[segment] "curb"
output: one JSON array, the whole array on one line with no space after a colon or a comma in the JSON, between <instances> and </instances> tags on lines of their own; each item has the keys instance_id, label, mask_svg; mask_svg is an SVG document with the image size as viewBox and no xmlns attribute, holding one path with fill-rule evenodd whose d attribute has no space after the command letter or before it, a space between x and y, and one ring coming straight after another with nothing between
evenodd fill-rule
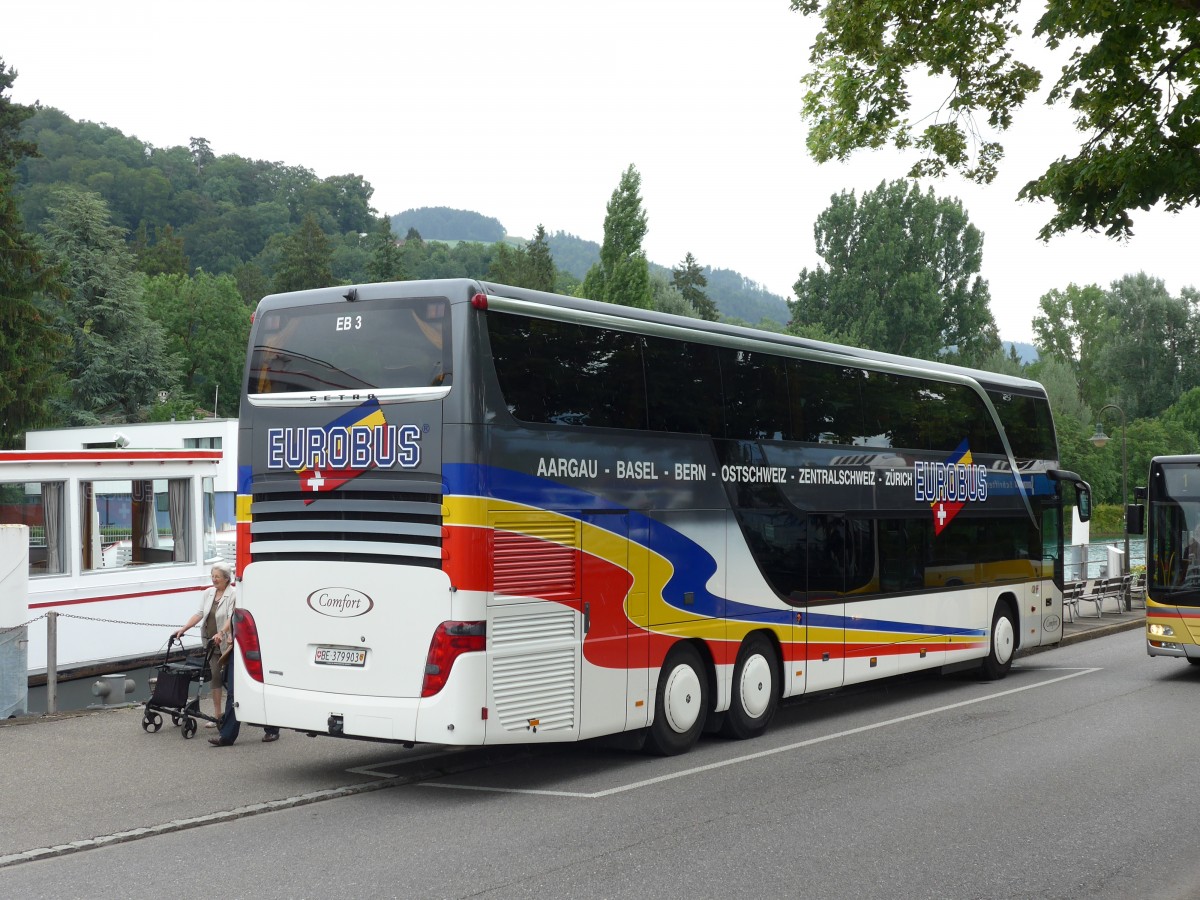
<instances>
[{"instance_id":1,"label":"curb","mask_svg":"<svg viewBox=\"0 0 1200 900\"><path fill-rule=\"evenodd\" d=\"M0 870L27 862L44 860L148 837L178 832L204 826L350 796L421 783L435 778L461 774L478 769L488 764L488 760L452 757L439 764L425 766L409 774L378 776L379 780L320 790L282 799L264 801L227 810L123 831L48 847L36 848L0 856ZM503 760L522 756L525 752L518 749L514 753L502 755Z\"/></svg>"},{"instance_id":2,"label":"curb","mask_svg":"<svg viewBox=\"0 0 1200 900\"><path fill-rule=\"evenodd\" d=\"M1114 622L1106 625L1099 625L1070 634L1065 634L1057 644L1039 646L1019 651L1017 657L1031 655L1061 647L1079 643L1085 641L1104 637L1119 633L1141 629L1145 628L1145 620L1143 616L1132 620Z\"/></svg>"}]
</instances>

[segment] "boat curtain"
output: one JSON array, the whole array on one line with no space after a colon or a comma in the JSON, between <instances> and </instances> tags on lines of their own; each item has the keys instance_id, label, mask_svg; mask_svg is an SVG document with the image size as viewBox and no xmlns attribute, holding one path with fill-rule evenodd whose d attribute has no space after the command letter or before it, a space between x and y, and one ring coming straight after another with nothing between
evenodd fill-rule
<instances>
[{"instance_id":1,"label":"boat curtain","mask_svg":"<svg viewBox=\"0 0 1200 900\"><path fill-rule=\"evenodd\" d=\"M171 527L174 541L173 558L176 562L190 561L192 543L189 495L190 479L169 479L168 484L168 504Z\"/></svg>"},{"instance_id":2,"label":"boat curtain","mask_svg":"<svg viewBox=\"0 0 1200 900\"><path fill-rule=\"evenodd\" d=\"M143 548L159 548L159 542L156 513L156 500L153 481L135 482L135 491L134 500L141 499L141 516L139 546Z\"/></svg>"},{"instance_id":3,"label":"boat curtain","mask_svg":"<svg viewBox=\"0 0 1200 900\"><path fill-rule=\"evenodd\" d=\"M64 548L64 510L65 484L61 482L42 482L41 487L43 510L43 518L46 546L46 574L62 574L65 570L66 555Z\"/></svg>"}]
</instances>

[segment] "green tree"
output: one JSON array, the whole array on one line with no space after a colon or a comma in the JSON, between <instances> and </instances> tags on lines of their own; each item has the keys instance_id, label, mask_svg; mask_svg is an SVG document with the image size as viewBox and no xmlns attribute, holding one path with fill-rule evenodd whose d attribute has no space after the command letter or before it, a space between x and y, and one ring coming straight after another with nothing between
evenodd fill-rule
<instances>
[{"instance_id":1,"label":"green tree","mask_svg":"<svg viewBox=\"0 0 1200 900\"><path fill-rule=\"evenodd\" d=\"M184 250L184 240L177 236L170 224L155 227L155 240L153 244L134 247L139 269L147 275L172 274L187 274L189 267L189 262ZM144 223L138 234L144 234Z\"/></svg>"},{"instance_id":2,"label":"green tree","mask_svg":"<svg viewBox=\"0 0 1200 900\"><path fill-rule=\"evenodd\" d=\"M308 213L295 232L283 241L278 268L275 273L274 288L276 292L287 292L329 286L333 280L331 265L332 250L329 239L321 229L314 214Z\"/></svg>"},{"instance_id":3,"label":"green tree","mask_svg":"<svg viewBox=\"0 0 1200 900\"><path fill-rule=\"evenodd\" d=\"M668 281L665 275L656 272L651 274L650 279L652 298L652 308L657 311L680 316L695 318L699 318L697 310L677 287Z\"/></svg>"},{"instance_id":4,"label":"green tree","mask_svg":"<svg viewBox=\"0 0 1200 900\"><path fill-rule=\"evenodd\" d=\"M795 300L790 303L792 333L812 335L814 328L835 339L861 347L931 359L946 359L973 364L987 360L1000 346L997 328L989 308L990 296L986 282L978 275L982 262L983 236L968 220L959 200L941 199L903 181L884 183L858 200L853 191L835 195L814 226L817 250L829 267L802 271L794 286Z\"/></svg>"},{"instance_id":5,"label":"green tree","mask_svg":"<svg viewBox=\"0 0 1200 900\"><path fill-rule=\"evenodd\" d=\"M1041 71L1019 57L1015 44L1021 0L945 4L914 0L791 0L792 9L821 18L822 29L812 47L803 110L811 125L806 145L816 160L845 159L854 150L892 144L922 153L910 175L939 175L951 168L981 184L993 181L1004 153L998 135L1011 126L1015 112L1040 88ZM1073 157L1062 155L1019 192L1023 199L1051 201L1058 210L1041 231L1042 239L1078 227L1128 237L1132 228L1131 209L1147 209L1160 202L1173 212L1200 202L1200 34L1200 17L1195 0L1141 0L1125 3L1101 3L1096 0L1049 0L1032 33L1051 49L1075 46L1046 100L1049 105L1067 105L1084 140ZM914 81L931 75L938 80L937 109L911 110Z\"/></svg>"},{"instance_id":6,"label":"green tree","mask_svg":"<svg viewBox=\"0 0 1200 900\"><path fill-rule=\"evenodd\" d=\"M709 298L704 289L708 283L703 270L692 255L689 251L679 267L672 270L672 283L680 292L685 300L691 304L700 318L710 321L718 321L719 314L715 303Z\"/></svg>"},{"instance_id":7,"label":"green tree","mask_svg":"<svg viewBox=\"0 0 1200 900\"><path fill-rule=\"evenodd\" d=\"M183 391L207 404L214 403L220 406L214 413L236 414L240 396L240 383L244 367L251 319L232 275L213 275L200 271L193 277L175 274L160 275L146 280L145 295L148 312L165 333L167 350L180 361Z\"/></svg>"},{"instance_id":8,"label":"green tree","mask_svg":"<svg viewBox=\"0 0 1200 900\"><path fill-rule=\"evenodd\" d=\"M160 390L170 390L177 377L165 349L162 331L147 313L133 254L127 247L121 229L111 224L105 201L94 193L64 190L58 194L45 229L51 251L62 267L68 291L60 324L73 349L65 363L71 393L60 413L62 420L74 425L136 420L141 407L150 402Z\"/></svg>"},{"instance_id":9,"label":"green tree","mask_svg":"<svg viewBox=\"0 0 1200 900\"><path fill-rule=\"evenodd\" d=\"M207 139L202 137L191 137L189 141L189 145L192 157L197 171L202 171L209 165L216 160L216 155Z\"/></svg>"},{"instance_id":10,"label":"green tree","mask_svg":"<svg viewBox=\"0 0 1200 900\"><path fill-rule=\"evenodd\" d=\"M1111 389L1104 382L1104 372L1098 368L1101 351L1109 339L1112 330L1109 297L1103 289L1094 284L1081 287L1071 283L1065 290L1053 289L1039 299L1040 313L1033 318L1034 341L1040 359L1054 358L1071 367L1078 382L1081 394L1090 405L1102 405Z\"/></svg>"},{"instance_id":11,"label":"green tree","mask_svg":"<svg viewBox=\"0 0 1200 900\"><path fill-rule=\"evenodd\" d=\"M543 225L539 223L534 236L525 246L526 272L523 286L536 290L552 292L555 287L557 273L549 246L548 237Z\"/></svg>"},{"instance_id":12,"label":"green tree","mask_svg":"<svg viewBox=\"0 0 1200 900\"><path fill-rule=\"evenodd\" d=\"M1188 453L1195 453L1200 452L1200 387L1193 387L1187 391L1162 413L1162 421L1179 425L1191 441L1191 448L1182 451Z\"/></svg>"},{"instance_id":13,"label":"green tree","mask_svg":"<svg viewBox=\"0 0 1200 900\"><path fill-rule=\"evenodd\" d=\"M1200 345L1200 316L1194 296L1172 297L1161 280L1141 273L1127 276L1113 283L1108 293L1109 315L1112 321L1112 337L1099 352L1096 367L1114 381L1114 396L1108 400L1118 403L1130 419L1156 416L1185 392L1199 383L1196 360Z\"/></svg>"},{"instance_id":14,"label":"green tree","mask_svg":"<svg viewBox=\"0 0 1200 900\"><path fill-rule=\"evenodd\" d=\"M262 268L256 263L251 262L240 264L232 273L244 304L252 308L257 306L258 301L271 292L271 281L267 277Z\"/></svg>"},{"instance_id":15,"label":"green tree","mask_svg":"<svg viewBox=\"0 0 1200 900\"><path fill-rule=\"evenodd\" d=\"M367 269L369 281L376 282L400 281L406 279L401 252L394 235L389 217L385 215L380 218L369 239L370 260Z\"/></svg>"},{"instance_id":16,"label":"green tree","mask_svg":"<svg viewBox=\"0 0 1200 900\"><path fill-rule=\"evenodd\" d=\"M504 242L498 242L493 247L493 252L487 271L487 278L496 283L513 286L521 286L526 265L524 249L512 247Z\"/></svg>"},{"instance_id":17,"label":"green tree","mask_svg":"<svg viewBox=\"0 0 1200 900\"><path fill-rule=\"evenodd\" d=\"M60 300L66 295L58 272L47 260L35 239L24 231L15 194L14 169L19 160L37 154L34 144L17 139L21 124L32 115L35 108L16 104L7 96L17 75L0 57L0 449L19 448L24 431L53 422L51 399L63 383L55 365L66 345L37 301L40 296Z\"/></svg>"},{"instance_id":18,"label":"green tree","mask_svg":"<svg viewBox=\"0 0 1200 900\"><path fill-rule=\"evenodd\" d=\"M642 208L640 193L641 176L632 163L623 174L608 203L604 226L604 238L600 253L600 261L589 270L581 288L582 295L593 299L648 309L652 304L648 264L642 245L647 229L647 217Z\"/></svg>"}]
</instances>

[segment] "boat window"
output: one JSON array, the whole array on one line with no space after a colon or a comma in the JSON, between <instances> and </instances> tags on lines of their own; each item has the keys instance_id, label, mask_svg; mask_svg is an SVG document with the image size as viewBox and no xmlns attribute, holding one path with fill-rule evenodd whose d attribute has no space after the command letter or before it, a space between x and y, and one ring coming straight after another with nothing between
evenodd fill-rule
<instances>
[{"instance_id":1,"label":"boat window","mask_svg":"<svg viewBox=\"0 0 1200 900\"><path fill-rule=\"evenodd\" d=\"M217 520L216 503L216 497L213 478L204 478L202 484L204 520L204 553L206 561L213 561L221 555L218 548L216 518Z\"/></svg>"},{"instance_id":2,"label":"boat window","mask_svg":"<svg viewBox=\"0 0 1200 900\"><path fill-rule=\"evenodd\" d=\"M190 480L186 479L114 480L82 482L80 496L80 522L82 565L83 571L97 571L134 566L193 561L193 549Z\"/></svg>"},{"instance_id":3,"label":"boat window","mask_svg":"<svg viewBox=\"0 0 1200 900\"><path fill-rule=\"evenodd\" d=\"M29 574L30 578L67 573L65 502L66 488L65 482L0 483L0 525L26 525L29 530Z\"/></svg>"}]
</instances>

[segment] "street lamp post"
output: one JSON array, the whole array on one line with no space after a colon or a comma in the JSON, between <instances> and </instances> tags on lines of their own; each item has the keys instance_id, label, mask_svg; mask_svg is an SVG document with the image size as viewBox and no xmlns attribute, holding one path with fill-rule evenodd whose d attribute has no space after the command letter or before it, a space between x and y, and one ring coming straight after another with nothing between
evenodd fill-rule
<instances>
[{"instance_id":1,"label":"street lamp post","mask_svg":"<svg viewBox=\"0 0 1200 900\"><path fill-rule=\"evenodd\" d=\"M1128 512L1127 477L1128 466L1127 462L1126 419L1124 411L1118 406L1114 404L1107 404L1100 409L1098 416L1103 416L1104 412L1111 409L1117 411L1121 418L1122 462L1122 513L1124 544L1124 558L1122 564L1122 577L1130 572L1130 549L1128 523L1127 516ZM1097 422L1096 432L1091 439L1092 443L1098 448L1103 448L1107 443L1109 439L1103 430L1101 422ZM1124 597L1125 610L1131 610L1131 599L1127 592Z\"/></svg>"}]
</instances>

